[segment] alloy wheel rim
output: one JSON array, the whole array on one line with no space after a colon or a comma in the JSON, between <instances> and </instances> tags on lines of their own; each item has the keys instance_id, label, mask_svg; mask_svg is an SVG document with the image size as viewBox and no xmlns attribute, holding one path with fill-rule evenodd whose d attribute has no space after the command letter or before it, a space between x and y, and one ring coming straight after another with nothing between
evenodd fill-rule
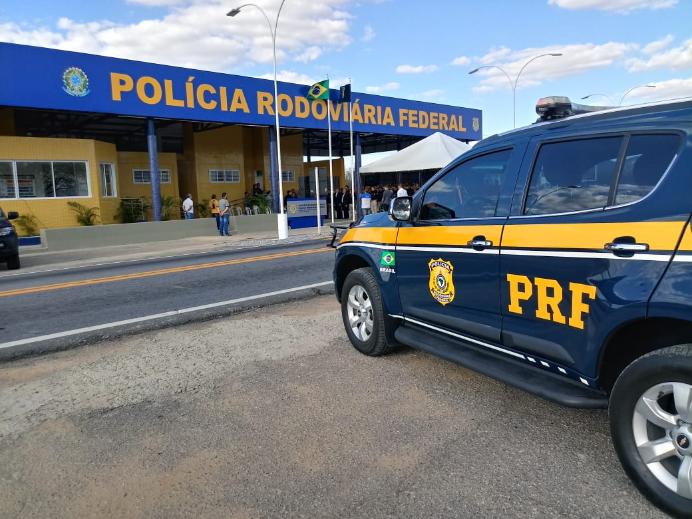
<instances>
[{"instance_id":1,"label":"alloy wheel rim","mask_svg":"<svg viewBox=\"0 0 692 519\"><path fill-rule=\"evenodd\" d=\"M371 299L363 286L359 285L355 285L350 289L347 300L348 319L351 330L355 337L361 341L365 342L372 336L374 324Z\"/></svg>"},{"instance_id":2,"label":"alloy wheel rim","mask_svg":"<svg viewBox=\"0 0 692 519\"><path fill-rule=\"evenodd\" d=\"M681 497L692 500L692 385L680 382L665 382L652 387L640 396L635 407L632 423L635 443L641 459L659 482Z\"/></svg>"}]
</instances>

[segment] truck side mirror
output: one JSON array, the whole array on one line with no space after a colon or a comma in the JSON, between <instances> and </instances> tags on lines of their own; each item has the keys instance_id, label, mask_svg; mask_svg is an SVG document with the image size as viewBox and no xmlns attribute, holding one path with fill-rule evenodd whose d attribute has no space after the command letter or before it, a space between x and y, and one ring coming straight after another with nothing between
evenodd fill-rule
<instances>
[{"instance_id":1,"label":"truck side mirror","mask_svg":"<svg viewBox=\"0 0 692 519\"><path fill-rule=\"evenodd\" d=\"M407 196L403 197L397 197L392 200L390 213L394 220L399 221L407 222L411 220L412 204L412 197Z\"/></svg>"}]
</instances>

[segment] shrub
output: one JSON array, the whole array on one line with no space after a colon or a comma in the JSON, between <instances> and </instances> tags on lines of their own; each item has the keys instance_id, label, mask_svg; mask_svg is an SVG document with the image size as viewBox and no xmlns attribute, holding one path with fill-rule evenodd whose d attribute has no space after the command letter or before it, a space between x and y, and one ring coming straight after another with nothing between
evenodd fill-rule
<instances>
[{"instance_id":1,"label":"shrub","mask_svg":"<svg viewBox=\"0 0 692 519\"><path fill-rule=\"evenodd\" d=\"M23 214L18 217L15 222L20 228L22 232L21 234L25 236L37 236L39 233L39 226L37 218L32 214Z\"/></svg>"},{"instance_id":2,"label":"shrub","mask_svg":"<svg viewBox=\"0 0 692 519\"><path fill-rule=\"evenodd\" d=\"M166 221L170 220L176 212L179 211L181 201L177 198L169 195L161 198L161 220Z\"/></svg>"},{"instance_id":3,"label":"shrub","mask_svg":"<svg viewBox=\"0 0 692 519\"><path fill-rule=\"evenodd\" d=\"M98 213L99 209L96 207L89 208L77 202L73 201L69 201L68 205L75 214L78 223L83 226L92 226L96 223L96 219L99 217Z\"/></svg>"},{"instance_id":4,"label":"shrub","mask_svg":"<svg viewBox=\"0 0 692 519\"><path fill-rule=\"evenodd\" d=\"M196 205L195 210L197 213L198 217L202 218L206 218L212 215L209 206L209 199L204 199Z\"/></svg>"},{"instance_id":5,"label":"shrub","mask_svg":"<svg viewBox=\"0 0 692 519\"><path fill-rule=\"evenodd\" d=\"M256 195L248 198L248 204L250 208L257 206L261 213L266 213L269 206L269 200L266 195Z\"/></svg>"},{"instance_id":6,"label":"shrub","mask_svg":"<svg viewBox=\"0 0 692 519\"><path fill-rule=\"evenodd\" d=\"M146 215L149 208L149 204L144 197L140 198L127 198L121 199L119 207L115 217L122 223L132 223L146 221Z\"/></svg>"}]
</instances>

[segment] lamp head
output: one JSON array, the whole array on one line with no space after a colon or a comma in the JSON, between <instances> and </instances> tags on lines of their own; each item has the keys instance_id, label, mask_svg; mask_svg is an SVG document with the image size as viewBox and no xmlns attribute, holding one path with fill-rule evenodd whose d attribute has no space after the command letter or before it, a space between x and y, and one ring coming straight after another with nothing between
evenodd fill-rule
<instances>
[{"instance_id":1,"label":"lamp head","mask_svg":"<svg viewBox=\"0 0 692 519\"><path fill-rule=\"evenodd\" d=\"M469 75L474 74L480 70L480 68L476 68L468 72Z\"/></svg>"},{"instance_id":2,"label":"lamp head","mask_svg":"<svg viewBox=\"0 0 692 519\"><path fill-rule=\"evenodd\" d=\"M227 13L227 16L231 17L235 17L236 15L240 13L240 8L235 8L233 9Z\"/></svg>"}]
</instances>

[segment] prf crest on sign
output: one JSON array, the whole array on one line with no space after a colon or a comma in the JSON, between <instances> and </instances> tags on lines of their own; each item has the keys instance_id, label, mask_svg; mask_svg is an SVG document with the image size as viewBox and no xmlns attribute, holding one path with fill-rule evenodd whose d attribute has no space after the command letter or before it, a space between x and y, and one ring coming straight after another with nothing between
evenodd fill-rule
<instances>
[{"instance_id":1,"label":"prf crest on sign","mask_svg":"<svg viewBox=\"0 0 692 519\"><path fill-rule=\"evenodd\" d=\"M440 259L431 259L428 264L430 273L429 284L429 289L432 296L435 300L444 306L452 302L455 296L455 289L453 281L453 272L454 268L451 262Z\"/></svg>"}]
</instances>

